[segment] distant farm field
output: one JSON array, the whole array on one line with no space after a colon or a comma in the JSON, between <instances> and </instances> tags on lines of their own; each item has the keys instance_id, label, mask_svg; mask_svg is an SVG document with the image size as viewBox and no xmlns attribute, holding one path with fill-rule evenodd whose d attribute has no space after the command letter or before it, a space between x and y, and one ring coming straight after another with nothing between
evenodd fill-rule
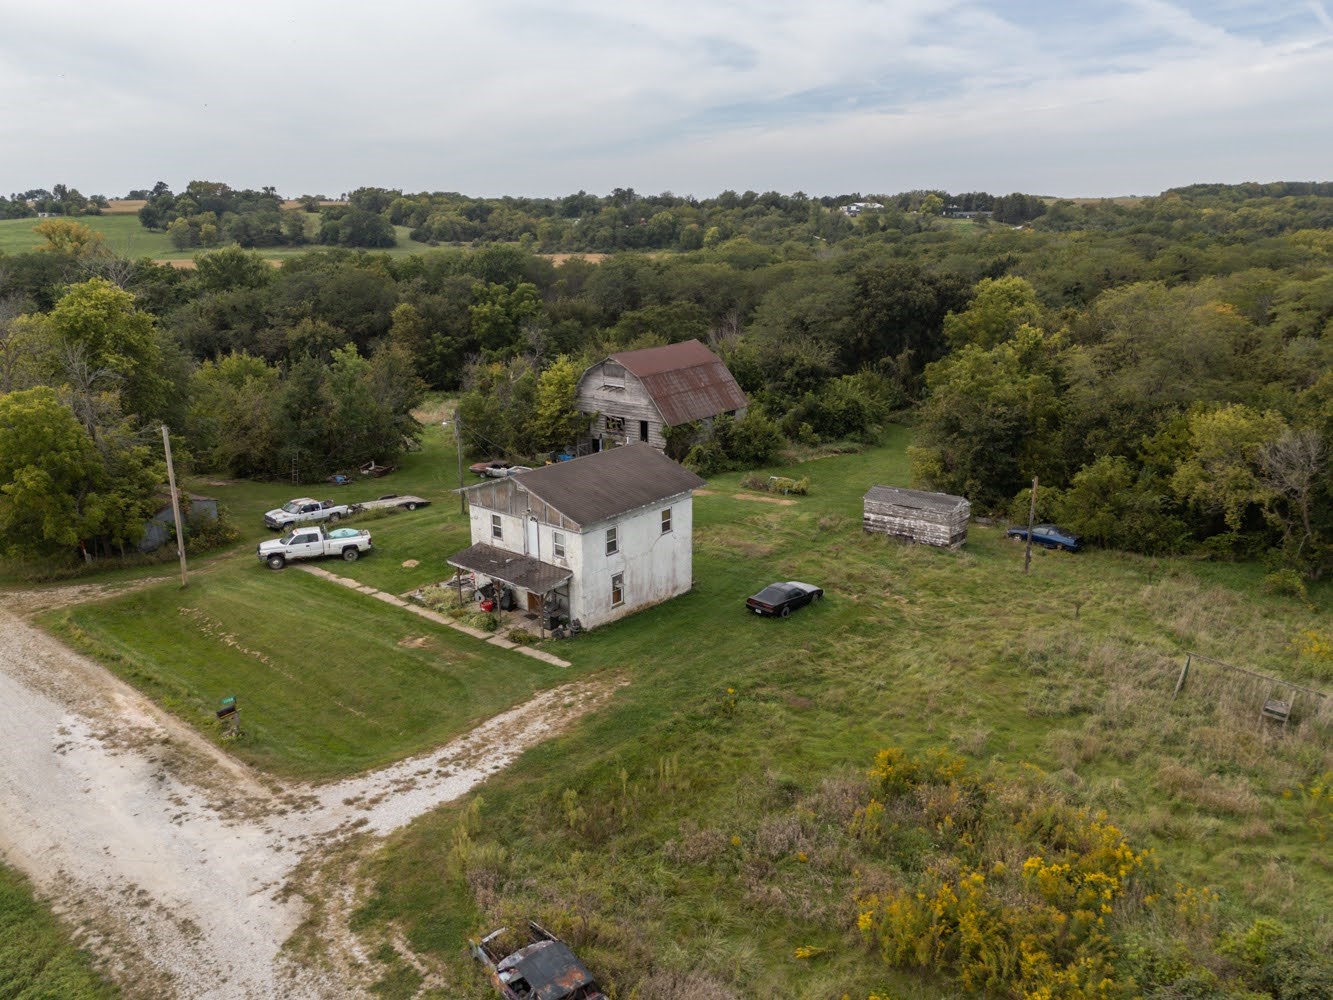
<instances>
[{"instance_id":1,"label":"distant farm field","mask_svg":"<svg viewBox=\"0 0 1333 1000\"><path fill-rule=\"evenodd\" d=\"M104 235L108 248L120 256L132 258L150 257L163 262L190 261L203 251L198 249L180 250L174 246L166 233L150 231L142 227L135 214L109 214L98 216L80 216L74 220ZM32 251L46 242L32 230L41 220L34 218L0 221L0 253L20 253ZM396 231L398 246L372 252L386 253L392 256L408 256L429 251L429 246L410 240L410 227L397 226ZM265 247L257 250L265 259L276 260L326 248L312 244L302 247ZM319 216L311 214L307 230L313 235Z\"/></svg>"}]
</instances>

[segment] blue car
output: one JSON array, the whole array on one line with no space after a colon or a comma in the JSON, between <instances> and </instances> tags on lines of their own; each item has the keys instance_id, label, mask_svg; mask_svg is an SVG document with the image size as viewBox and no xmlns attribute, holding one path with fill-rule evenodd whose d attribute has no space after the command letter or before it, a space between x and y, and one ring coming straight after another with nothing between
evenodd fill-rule
<instances>
[{"instance_id":1,"label":"blue car","mask_svg":"<svg viewBox=\"0 0 1333 1000\"><path fill-rule=\"evenodd\" d=\"M1051 524L1042 524L1032 526L1032 544L1045 548L1075 552L1079 550L1081 543L1080 537L1067 530ZM1029 530L1025 527L1015 527L1007 530L1006 537L1020 541L1027 541Z\"/></svg>"}]
</instances>

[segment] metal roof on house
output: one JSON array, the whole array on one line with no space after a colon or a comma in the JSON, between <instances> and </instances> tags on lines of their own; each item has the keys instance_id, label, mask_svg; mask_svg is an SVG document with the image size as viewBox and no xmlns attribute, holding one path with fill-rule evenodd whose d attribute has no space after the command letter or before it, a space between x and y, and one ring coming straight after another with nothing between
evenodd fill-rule
<instances>
[{"instance_id":1,"label":"metal roof on house","mask_svg":"<svg viewBox=\"0 0 1333 1000\"><path fill-rule=\"evenodd\" d=\"M553 464L509 477L517 486L536 496L578 525L587 526L703 486L705 481L647 444L635 443L586 456Z\"/></svg>"},{"instance_id":2,"label":"metal roof on house","mask_svg":"<svg viewBox=\"0 0 1333 1000\"><path fill-rule=\"evenodd\" d=\"M964 507L970 507L969 501L962 497L938 493L880 485L875 485L863 496L863 500L869 500L914 509L923 509L941 512L952 512Z\"/></svg>"},{"instance_id":3,"label":"metal roof on house","mask_svg":"<svg viewBox=\"0 0 1333 1000\"><path fill-rule=\"evenodd\" d=\"M610 356L640 380L670 427L739 409L747 405L746 396L722 360L697 339L671 345L617 353Z\"/></svg>"},{"instance_id":4,"label":"metal roof on house","mask_svg":"<svg viewBox=\"0 0 1333 1000\"><path fill-rule=\"evenodd\" d=\"M564 583L573 576L570 570L518 553L512 552L479 542L445 560L450 565L494 579L532 593L544 594Z\"/></svg>"}]
</instances>

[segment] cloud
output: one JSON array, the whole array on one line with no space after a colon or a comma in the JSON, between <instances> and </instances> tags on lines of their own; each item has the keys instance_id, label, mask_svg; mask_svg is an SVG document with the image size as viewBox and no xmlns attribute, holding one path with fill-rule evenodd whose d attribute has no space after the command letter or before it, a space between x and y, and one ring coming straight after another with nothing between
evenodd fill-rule
<instances>
[{"instance_id":1,"label":"cloud","mask_svg":"<svg viewBox=\"0 0 1333 1000\"><path fill-rule=\"evenodd\" d=\"M1275 8L1246 0L1090 0L1083 4L986 0L726 0L631 4L609 0L351 3L302 1L178 4L123 0L112 5L73 2L9 13L0 46L0 110L9 126L0 186L7 190L64 182L113 195L163 178L177 188L193 177L332 194L363 184L495 194L553 194L618 186L710 194L724 187L832 192L925 186L1079 194L1151 191L1190 180L1314 177L1331 162L1324 91L1333 75L1333 31L1320 3Z\"/></svg>"}]
</instances>

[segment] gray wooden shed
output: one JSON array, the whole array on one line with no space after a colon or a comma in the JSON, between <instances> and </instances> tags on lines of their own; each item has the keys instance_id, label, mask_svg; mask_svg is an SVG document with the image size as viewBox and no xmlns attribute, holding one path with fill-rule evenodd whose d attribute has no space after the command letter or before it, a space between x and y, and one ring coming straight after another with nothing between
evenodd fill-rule
<instances>
[{"instance_id":1,"label":"gray wooden shed","mask_svg":"<svg viewBox=\"0 0 1333 1000\"><path fill-rule=\"evenodd\" d=\"M952 548L960 547L966 540L971 504L962 497L903 488L878 485L871 488L863 497L863 527L868 532L885 534L914 542Z\"/></svg>"}]
</instances>

